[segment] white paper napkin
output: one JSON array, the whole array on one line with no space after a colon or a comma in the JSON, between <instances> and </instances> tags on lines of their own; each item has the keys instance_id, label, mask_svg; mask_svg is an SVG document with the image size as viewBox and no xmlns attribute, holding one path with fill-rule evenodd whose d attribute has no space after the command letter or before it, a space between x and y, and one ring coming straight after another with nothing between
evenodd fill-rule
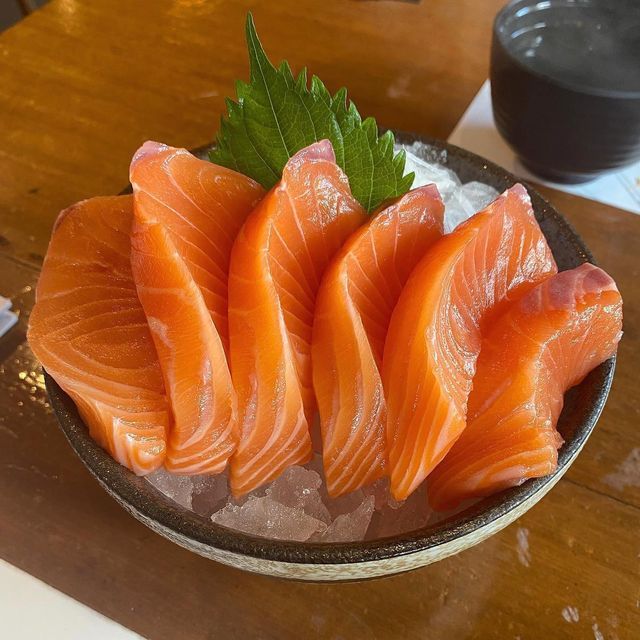
<instances>
[{"instance_id":1,"label":"white paper napkin","mask_svg":"<svg viewBox=\"0 0 640 640\"><path fill-rule=\"evenodd\" d=\"M129 630L50 586L0 559L0 610L1 628L0 637L27 640L144 640L142 636Z\"/></svg>"},{"instance_id":2,"label":"white paper napkin","mask_svg":"<svg viewBox=\"0 0 640 640\"><path fill-rule=\"evenodd\" d=\"M10 310L12 305L11 300L0 296L0 337L9 331L9 329L17 323L18 319L18 315Z\"/></svg>"},{"instance_id":3,"label":"white paper napkin","mask_svg":"<svg viewBox=\"0 0 640 640\"><path fill-rule=\"evenodd\" d=\"M618 171L607 174L587 183L576 185L566 185L549 182L531 174L518 160L513 152L499 134L494 123L491 104L490 85L487 79L473 100L449 137L449 142L485 157L520 177L564 191L640 214L640 162Z\"/></svg>"}]
</instances>

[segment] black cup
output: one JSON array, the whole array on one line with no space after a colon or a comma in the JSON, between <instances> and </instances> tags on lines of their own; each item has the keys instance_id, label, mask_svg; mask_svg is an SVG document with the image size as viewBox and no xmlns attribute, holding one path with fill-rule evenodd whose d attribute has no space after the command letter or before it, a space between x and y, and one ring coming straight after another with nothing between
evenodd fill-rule
<instances>
[{"instance_id":1,"label":"black cup","mask_svg":"<svg viewBox=\"0 0 640 640\"><path fill-rule=\"evenodd\" d=\"M494 118L498 130L526 166L540 176L557 182L574 183L587 181L605 172L631 164L640 158L640 0L514 0L503 8L495 18L491 55L491 89Z\"/></svg>"}]
</instances>

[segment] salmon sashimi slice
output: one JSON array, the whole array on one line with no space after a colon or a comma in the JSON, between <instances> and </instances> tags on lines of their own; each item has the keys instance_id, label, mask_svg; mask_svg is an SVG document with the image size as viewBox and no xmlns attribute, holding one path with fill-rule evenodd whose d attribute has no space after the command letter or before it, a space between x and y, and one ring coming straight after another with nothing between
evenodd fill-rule
<instances>
[{"instance_id":1,"label":"salmon sashimi slice","mask_svg":"<svg viewBox=\"0 0 640 640\"><path fill-rule=\"evenodd\" d=\"M272 189L248 218L234 245L229 278L229 318L232 375L238 401L237 431L239 443L230 464L230 485L234 494L241 495L273 479L289 466L307 462L312 454L308 422L315 410L310 355L314 306L321 277L329 261L345 240L366 218L364 211L351 194L347 179L336 163L331 143L325 139L302 150L290 159L284 169L281 182Z\"/></svg>"},{"instance_id":2,"label":"salmon sashimi slice","mask_svg":"<svg viewBox=\"0 0 640 640\"><path fill-rule=\"evenodd\" d=\"M177 252L186 265L199 289L225 349L228 349L228 275L231 252L234 241L247 216L255 207L264 194L262 187L253 180L237 172L197 158L187 151L148 141L135 154L130 167L130 179L134 191L136 212L143 212L145 218L165 226Z\"/></svg>"},{"instance_id":3,"label":"salmon sashimi slice","mask_svg":"<svg viewBox=\"0 0 640 640\"><path fill-rule=\"evenodd\" d=\"M95 197L62 211L56 223L36 291L36 303L31 315L28 336L30 347L47 371L74 401L93 438L119 462L141 476L163 465L170 415L157 355L143 310L138 299L130 265L130 232L133 216L133 196Z\"/></svg>"},{"instance_id":4,"label":"salmon sashimi slice","mask_svg":"<svg viewBox=\"0 0 640 640\"><path fill-rule=\"evenodd\" d=\"M522 185L514 185L491 204L435 243L411 274L392 315L384 350L382 376L387 402L387 439L392 493L397 500L405 500L442 459L461 433L466 423L466 407L481 341L481 325L502 307L557 271L553 256L535 219L528 194Z\"/></svg>"},{"instance_id":5,"label":"salmon sashimi slice","mask_svg":"<svg viewBox=\"0 0 640 640\"><path fill-rule=\"evenodd\" d=\"M563 442L555 427L562 409L565 391L580 382L591 370L614 354L621 336L622 300L613 279L600 269L587 263L575 269L562 272L540 284L518 301L502 315L484 336L468 406L468 425L452 449L430 476L428 488L430 504L439 511L454 508L463 500L490 495L505 488L521 484L525 479L548 475L557 469L557 450Z\"/></svg>"},{"instance_id":6,"label":"salmon sashimi slice","mask_svg":"<svg viewBox=\"0 0 640 640\"><path fill-rule=\"evenodd\" d=\"M386 474L386 409L379 369L382 359L384 343L391 314L409 274L431 244L443 234L444 206L435 185L429 185L411 191L394 204L375 215L366 225L355 231L338 253L325 273L317 297L312 344L313 380L320 416L325 476L330 495L338 496L367 485Z\"/></svg>"},{"instance_id":7,"label":"salmon sashimi slice","mask_svg":"<svg viewBox=\"0 0 640 640\"><path fill-rule=\"evenodd\" d=\"M147 318L158 354L173 415L173 425L168 439L165 466L171 472L183 474L214 474L222 471L235 446L232 423L235 409L235 399L226 354L228 342L227 307L227 279L232 243L245 219L263 194L262 188L246 176L198 159L186 151L147 141L135 155L131 164L130 175L134 193L134 222L132 232L132 267L139 297Z\"/></svg>"},{"instance_id":8,"label":"salmon sashimi slice","mask_svg":"<svg viewBox=\"0 0 640 640\"><path fill-rule=\"evenodd\" d=\"M156 347L170 401L174 422L169 435L165 465L170 472L184 474L214 474L222 471L236 444L231 428L235 401L230 374L222 343L200 292L184 262L177 252L164 226L136 214L131 236L132 252L132 265L138 292Z\"/></svg>"}]
</instances>

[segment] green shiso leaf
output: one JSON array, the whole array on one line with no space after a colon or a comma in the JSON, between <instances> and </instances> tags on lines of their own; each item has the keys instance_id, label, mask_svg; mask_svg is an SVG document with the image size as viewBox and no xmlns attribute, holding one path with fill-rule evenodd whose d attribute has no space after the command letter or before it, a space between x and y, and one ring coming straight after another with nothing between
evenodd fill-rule
<instances>
[{"instance_id":1,"label":"green shiso leaf","mask_svg":"<svg viewBox=\"0 0 640 640\"><path fill-rule=\"evenodd\" d=\"M236 86L237 101L226 99L227 115L222 117L216 148L209 153L211 161L240 172L254 179L268 189L278 182L288 159L301 149L319 140L328 139L332 142L338 164L346 173L354 196L369 213L386 200L400 196L411 188L414 173L404 176L405 156L404 151L394 155L394 138L390 131L379 137L375 119L368 118L363 121L354 104L348 100L346 89L342 88L333 97L319 78L313 76L309 87L306 68L295 78L286 60L276 69L268 59L257 35L253 19L249 12L246 24L246 35L250 64L250 78L248 83L238 82Z\"/></svg>"}]
</instances>

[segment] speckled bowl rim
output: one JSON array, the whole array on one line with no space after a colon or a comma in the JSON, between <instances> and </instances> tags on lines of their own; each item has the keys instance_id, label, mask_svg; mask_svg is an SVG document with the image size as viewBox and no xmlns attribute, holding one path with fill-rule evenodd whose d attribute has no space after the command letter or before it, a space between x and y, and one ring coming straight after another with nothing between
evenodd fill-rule
<instances>
[{"instance_id":1,"label":"speckled bowl rim","mask_svg":"<svg viewBox=\"0 0 640 640\"><path fill-rule=\"evenodd\" d=\"M45 371L45 382L53 410L69 443L91 473L108 492L115 495L127 510L135 515L139 514L184 538L190 539L208 547L263 560L310 565L325 564L340 565L389 559L435 548L474 533L501 519L547 487L571 463L590 435L603 408L611 386L615 365L615 357L596 368L579 386L589 385L595 390L589 401L574 409L580 413L579 424L559 452L558 470L550 476L531 480L484 500L462 513L438 524L412 532L369 541L342 543L315 543L279 541L246 534L217 524L172 502L142 478L136 476L116 462L92 440L73 402ZM424 136L398 132L395 137L399 142L408 143L419 141L432 147L436 153L446 154L448 162L453 159L460 165L456 170L462 173L467 165L472 180L480 170L486 171L485 181L502 190L518 181L512 174L475 154L445 142ZM537 218L551 219L572 252L571 262L594 262L590 252L568 222L526 182Z\"/></svg>"}]
</instances>

